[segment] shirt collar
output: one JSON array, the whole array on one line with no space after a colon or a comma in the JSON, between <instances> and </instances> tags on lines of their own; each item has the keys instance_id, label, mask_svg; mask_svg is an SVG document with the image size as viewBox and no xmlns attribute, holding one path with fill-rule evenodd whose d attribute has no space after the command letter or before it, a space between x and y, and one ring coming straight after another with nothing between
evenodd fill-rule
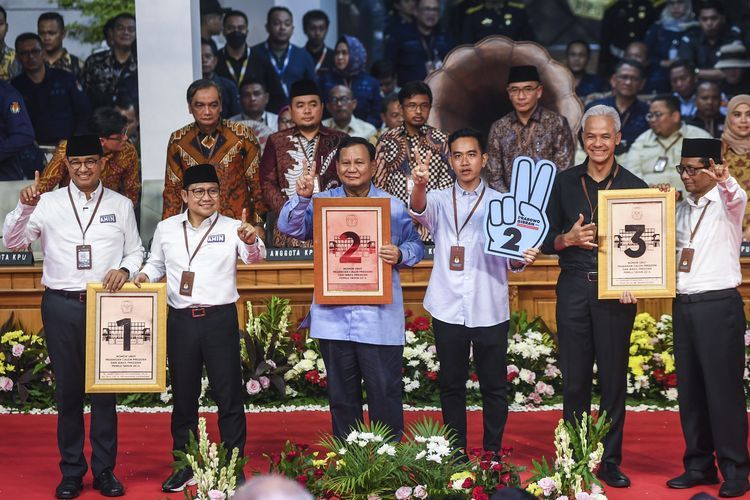
<instances>
[{"instance_id":1,"label":"shirt collar","mask_svg":"<svg viewBox=\"0 0 750 500\"><path fill-rule=\"evenodd\" d=\"M580 176L588 179L596 184L600 184L604 182L609 182L610 179L613 179L613 177L617 168L617 162L615 158L613 158L611 166L606 177L600 181L594 180L588 173L588 166L589 158L587 157L581 166Z\"/></svg>"},{"instance_id":2,"label":"shirt collar","mask_svg":"<svg viewBox=\"0 0 750 500\"><path fill-rule=\"evenodd\" d=\"M79 199L84 201L84 202L96 200L98 196L100 196L103 190L103 185L100 179L98 186L92 193L90 200L87 200L85 193L78 189L78 188L72 180L69 184L70 191L74 199Z\"/></svg>"},{"instance_id":3,"label":"shirt collar","mask_svg":"<svg viewBox=\"0 0 750 500\"><path fill-rule=\"evenodd\" d=\"M468 191L462 188L458 182L459 181L455 181L456 191L463 196L469 196L473 195L477 196L481 193L484 188L484 181L480 178L480 182L476 188L472 191Z\"/></svg>"},{"instance_id":4,"label":"shirt collar","mask_svg":"<svg viewBox=\"0 0 750 500\"><path fill-rule=\"evenodd\" d=\"M693 207L701 208L708 204L709 201L717 203L721 202L719 193L718 186L715 186L710 190L703 196L697 200L694 199L692 195L690 195L685 198L688 204Z\"/></svg>"},{"instance_id":5,"label":"shirt collar","mask_svg":"<svg viewBox=\"0 0 750 500\"><path fill-rule=\"evenodd\" d=\"M187 222L186 227L190 229L197 230L208 227L212 224L219 214L218 210L213 214L204 220L199 226L200 227L194 228L190 223L188 219L188 209L186 209L179 214L179 222Z\"/></svg>"},{"instance_id":6,"label":"shirt collar","mask_svg":"<svg viewBox=\"0 0 750 500\"><path fill-rule=\"evenodd\" d=\"M540 121L541 118L542 108L541 104L537 104L536 108L534 110L530 116L528 121L526 125L531 121ZM519 123L521 123L516 112L515 109L512 113L512 121Z\"/></svg>"},{"instance_id":7,"label":"shirt collar","mask_svg":"<svg viewBox=\"0 0 750 500\"><path fill-rule=\"evenodd\" d=\"M419 128L416 135L421 136L422 136L426 135L429 125L425 124ZM404 136L405 137L409 137L405 123L400 126L400 135Z\"/></svg>"}]
</instances>

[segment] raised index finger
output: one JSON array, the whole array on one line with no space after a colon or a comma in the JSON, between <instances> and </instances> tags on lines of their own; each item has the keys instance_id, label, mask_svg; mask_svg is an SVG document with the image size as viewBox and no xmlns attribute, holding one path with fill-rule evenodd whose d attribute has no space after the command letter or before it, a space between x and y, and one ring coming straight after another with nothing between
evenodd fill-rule
<instances>
[{"instance_id":1,"label":"raised index finger","mask_svg":"<svg viewBox=\"0 0 750 500\"><path fill-rule=\"evenodd\" d=\"M34 183L36 185L39 183L40 179L40 174L39 170L35 170Z\"/></svg>"},{"instance_id":2,"label":"raised index finger","mask_svg":"<svg viewBox=\"0 0 750 500\"><path fill-rule=\"evenodd\" d=\"M243 224L247 223L247 208L243 208L241 216L241 221Z\"/></svg>"}]
</instances>

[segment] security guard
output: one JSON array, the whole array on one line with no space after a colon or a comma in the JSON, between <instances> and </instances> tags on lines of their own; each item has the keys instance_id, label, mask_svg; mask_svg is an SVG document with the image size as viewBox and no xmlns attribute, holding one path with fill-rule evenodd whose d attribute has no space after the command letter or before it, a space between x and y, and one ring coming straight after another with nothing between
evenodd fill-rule
<instances>
[{"instance_id":1,"label":"security guard","mask_svg":"<svg viewBox=\"0 0 750 500\"><path fill-rule=\"evenodd\" d=\"M3 231L4 242L9 249L26 249L31 242L40 239L44 258L41 283L46 287L42 300L41 311L48 351L52 364L55 381L55 398L58 412L57 431L62 479L55 491L57 499L77 498L82 489L82 480L88 468L84 454L84 396L86 317L86 283L101 282L108 291L117 291L140 268L143 257L143 249L136 225L132 202L121 194L103 187L99 177L104 165L102 148L98 137L93 134L68 138L66 164L72 182L67 187L39 195L38 172L34 184L21 190L18 206L6 216ZM117 421L115 394L92 394L90 438L92 450L91 465L94 476L93 487L105 496L122 496L125 488L114 475L117 450Z\"/></svg>"},{"instance_id":2,"label":"security guard","mask_svg":"<svg viewBox=\"0 0 750 500\"><path fill-rule=\"evenodd\" d=\"M533 29L523 3L519 1L495 0L488 0L484 2L466 9L461 28L460 43L474 44L486 36L495 35L503 35L517 41L531 41L535 39Z\"/></svg>"},{"instance_id":3,"label":"security guard","mask_svg":"<svg viewBox=\"0 0 750 500\"><path fill-rule=\"evenodd\" d=\"M20 93L8 82L0 80L0 152L0 181L20 180L25 178L23 156L31 149L36 149L34 145L35 136L33 127L24 101Z\"/></svg>"},{"instance_id":4,"label":"security guard","mask_svg":"<svg viewBox=\"0 0 750 500\"><path fill-rule=\"evenodd\" d=\"M188 209L157 224L148 261L135 280L136 284L157 281L166 274L168 291L167 350L174 402L171 423L174 450L184 450L190 431L197 434L199 396L201 391L201 375L205 364L211 388L219 410L219 425L221 440L230 452L236 447L243 456L246 437L246 428L237 312L235 304L239 297L236 282L237 255L246 263L257 262L265 257L265 246L247 219L247 209L243 209L242 222L219 214L219 180L215 167L209 164L200 164L185 170L181 195ZM166 492L182 491L186 485L195 484L192 469L184 468L173 472L161 487Z\"/></svg>"},{"instance_id":5,"label":"security guard","mask_svg":"<svg viewBox=\"0 0 750 500\"><path fill-rule=\"evenodd\" d=\"M599 72L602 77L609 78L613 72L617 62L624 58L626 47L633 41L643 41L646 32L658 18L658 14L651 0L619 0L605 10L601 25L599 64Z\"/></svg>"}]
</instances>

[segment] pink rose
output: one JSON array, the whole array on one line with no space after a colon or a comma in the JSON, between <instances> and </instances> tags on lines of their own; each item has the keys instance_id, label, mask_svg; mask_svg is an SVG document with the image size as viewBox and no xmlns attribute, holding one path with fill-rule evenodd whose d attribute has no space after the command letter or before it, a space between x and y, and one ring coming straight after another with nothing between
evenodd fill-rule
<instances>
[{"instance_id":1,"label":"pink rose","mask_svg":"<svg viewBox=\"0 0 750 500\"><path fill-rule=\"evenodd\" d=\"M208 498L211 500L225 500L226 498L226 494L221 491L213 489L208 491Z\"/></svg>"},{"instance_id":2,"label":"pink rose","mask_svg":"<svg viewBox=\"0 0 750 500\"><path fill-rule=\"evenodd\" d=\"M25 347L21 344L15 344L12 348L12 352L13 356L18 357L20 357L23 353L25 349Z\"/></svg>"},{"instance_id":3,"label":"pink rose","mask_svg":"<svg viewBox=\"0 0 750 500\"><path fill-rule=\"evenodd\" d=\"M247 391L249 395L254 395L259 393L262 389L261 385L258 381L254 379L251 379L247 382L246 387Z\"/></svg>"},{"instance_id":4,"label":"pink rose","mask_svg":"<svg viewBox=\"0 0 750 500\"><path fill-rule=\"evenodd\" d=\"M396 490L395 495L396 499L399 500L406 500L410 498L413 491L411 487L407 486L403 486Z\"/></svg>"},{"instance_id":5,"label":"pink rose","mask_svg":"<svg viewBox=\"0 0 750 500\"><path fill-rule=\"evenodd\" d=\"M261 376L260 378L259 376L259 382L261 386L264 390L269 388L270 384L270 380L269 378L265 376Z\"/></svg>"},{"instance_id":6,"label":"pink rose","mask_svg":"<svg viewBox=\"0 0 750 500\"><path fill-rule=\"evenodd\" d=\"M12 390L14 385L13 382L10 378L2 376L1 378L0 376L0 391L9 392Z\"/></svg>"},{"instance_id":7,"label":"pink rose","mask_svg":"<svg viewBox=\"0 0 750 500\"><path fill-rule=\"evenodd\" d=\"M414 497L420 499L424 499L428 497L428 493L426 487L422 485L418 485L414 488L413 495Z\"/></svg>"},{"instance_id":8,"label":"pink rose","mask_svg":"<svg viewBox=\"0 0 750 500\"><path fill-rule=\"evenodd\" d=\"M514 373L517 374L519 373L519 369L514 365L512 364L508 365L507 366L507 375L510 375Z\"/></svg>"}]
</instances>

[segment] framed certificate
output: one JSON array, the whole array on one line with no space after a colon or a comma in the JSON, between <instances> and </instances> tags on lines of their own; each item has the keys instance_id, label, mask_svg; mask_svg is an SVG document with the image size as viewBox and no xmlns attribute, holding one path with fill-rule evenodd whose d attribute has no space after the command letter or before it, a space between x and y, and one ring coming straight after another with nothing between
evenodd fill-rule
<instances>
[{"instance_id":1,"label":"framed certificate","mask_svg":"<svg viewBox=\"0 0 750 500\"><path fill-rule=\"evenodd\" d=\"M164 392L166 388L166 283L144 284L139 288L128 282L119 292L111 293L105 290L101 283L90 283L87 287L86 377L85 390L90 393Z\"/></svg>"},{"instance_id":2,"label":"framed certificate","mask_svg":"<svg viewBox=\"0 0 750 500\"><path fill-rule=\"evenodd\" d=\"M598 299L618 299L623 291L630 291L638 298L666 298L675 296L676 279L675 256L675 189L663 193L655 189L630 189L626 190L599 190L598 198Z\"/></svg>"},{"instance_id":3,"label":"framed certificate","mask_svg":"<svg viewBox=\"0 0 750 500\"><path fill-rule=\"evenodd\" d=\"M377 254L382 245L390 243L390 198L323 198L317 197L313 199L314 217L314 297L317 304L388 304L392 302L392 288L391 265L385 263Z\"/></svg>"}]
</instances>

